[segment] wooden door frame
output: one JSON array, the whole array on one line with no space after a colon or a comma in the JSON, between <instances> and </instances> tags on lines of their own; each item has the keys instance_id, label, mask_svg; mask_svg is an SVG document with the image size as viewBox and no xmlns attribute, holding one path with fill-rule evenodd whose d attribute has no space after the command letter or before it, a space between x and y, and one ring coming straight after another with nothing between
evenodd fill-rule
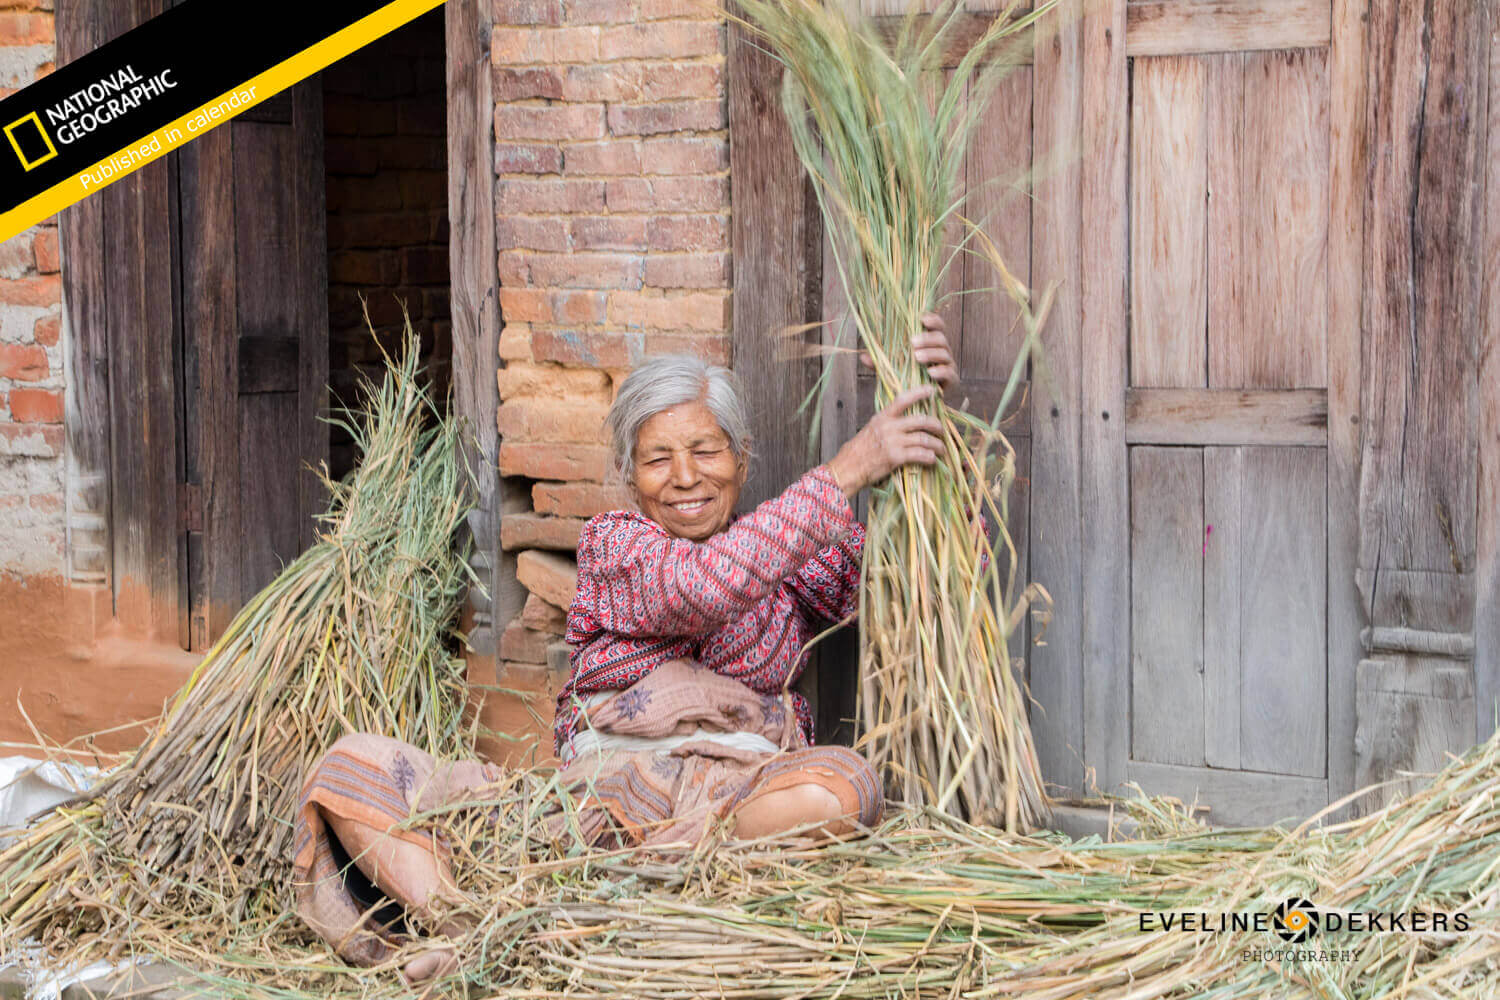
<instances>
[{"instance_id":1,"label":"wooden door frame","mask_svg":"<svg viewBox=\"0 0 1500 1000\"><path fill-rule=\"evenodd\" d=\"M496 661L499 630L519 613L527 593L517 579L515 555L500 548L500 515L530 501L499 476L497 426L500 316L495 231L494 115L490 53L492 10L487 0L450 0L445 5L447 88L448 204L449 213L453 398L456 418L468 425L463 458L474 474L477 494L467 522L474 545L473 562L482 586L470 588L467 609L469 641L475 657Z\"/></svg>"}]
</instances>

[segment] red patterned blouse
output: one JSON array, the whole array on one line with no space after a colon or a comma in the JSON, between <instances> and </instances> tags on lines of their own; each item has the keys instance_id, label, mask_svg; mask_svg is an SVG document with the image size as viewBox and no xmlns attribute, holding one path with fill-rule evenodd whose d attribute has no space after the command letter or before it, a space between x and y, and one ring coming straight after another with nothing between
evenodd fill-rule
<instances>
[{"instance_id":1,"label":"red patterned blouse","mask_svg":"<svg viewBox=\"0 0 1500 1000\"><path fill-rule=\"evenodd\" d=\"M638 512L618 511L597 515L583 526L578 547L578 588L568 614L566 639L572 646L572 674L559 693L554 727L556 752L565 766L583 697L601 691L626 688L663 663L678 658L693 659L764 694L774 694L800 675L807 659L801 648L827 623L843 619L857 610L860 563L866 533L826 465L810 470L778 496L736 519L723 531L702 543L671 536L662 526ZM809 744L813 742L813 724L806 698L792 692L798 722Z\"/></svg>"}]
</instances>

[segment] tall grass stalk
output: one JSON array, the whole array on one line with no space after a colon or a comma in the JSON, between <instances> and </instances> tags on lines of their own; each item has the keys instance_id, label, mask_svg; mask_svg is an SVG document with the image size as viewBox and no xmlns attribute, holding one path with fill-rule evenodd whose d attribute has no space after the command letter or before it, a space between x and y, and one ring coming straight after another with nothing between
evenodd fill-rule
<instances>
[{"instance_id":1,"label":"tall grass stalk","mask_svg":"<svg viewBox=\"0 0 1500 1000\"><path fill-rule=\"evenodd\" d=\"M887 43L870 20L818 0L739 0L737 16L786 67L782 99L797 153L814 184L858 343L873 358L877 408L929 378L909 346L924 313L936 307L946 272L973 253L990 265L997 285L1015 302L1026 334L996 413L980 418L939 399L926 408L944 423L946 455L934 469L902 468L870 500L861 603L861 745L887 780L887 795L910 804L927 804L1020 831L1044 824L1050 814L1028 722L1027 696L1013 669L1007 641L1034 598L1046 598L1041 587L1017 588L1007 495L1015 476L1014 451L999 426L1023 382L1052 294L1033 299L977 223L965 217L959 182L970 140L999 81L1023 59L1033 25L1054 5L1006 6L945 80L939 61L959 22L962 6L949 0L926 18L909 15L893 43ZM981 511L994 523L994 542L972 528ZM956 247L948 245L944 232L954 227L965 234ZM998 335L999 331L966 331L966 336Z\"/></svg>"}]
</instances>

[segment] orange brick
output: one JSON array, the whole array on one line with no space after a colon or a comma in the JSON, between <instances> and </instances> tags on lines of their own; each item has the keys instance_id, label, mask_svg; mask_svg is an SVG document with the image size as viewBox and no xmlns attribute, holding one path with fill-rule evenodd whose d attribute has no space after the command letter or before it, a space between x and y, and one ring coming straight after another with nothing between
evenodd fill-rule
<instances>
[{"instance_id":1,"label":"orange brick","mask_svg":"<svg viewBox=\"0 0 1500 1000\"><path fill-rule=\"evenodd\" d=\"M36 343L45 346L54 346L60 341L61 316L57 314L51 314L38 319L34 325L33 336Z\"/></svg>"},{"instance_id":2,"label":"orange brick","mask_svg":"<svg viewBox=\"0 0 1500 1000\"><path fill-rule=\"evenodd\" d=\"M530 256L529 267L531 281L538 286L558 288L597 289L640 289L643 279L643 260L639 255L616 253L570 253L566 254L535 254Z\"/></svg>"},{"instance_id":3,"label":"orange brick","mask_svg":"<svg viewBox=\"0 0 1500 1000\"><path fill-rule=\"evenodd\" d=\"M711 55L720 52L720 24L712 21L656 24L630 24L601 29L598 42L598 56L606 61L621 59L679 59Z\"/></svg>"},{"instance_id":4,"label":"orange brick","mask_svg":"<svg viewBox=\"0 0 1500 1000\"><path fill-rule=\"evenodd\" d=\"M554 364L540 364L516 361L499 370L497 380L501 399L506 400L521 396L536 396L574 400L589 398L610 402L610 382L606 373L592 368L569 368Z\"/></svg>"},{"instance_id":5,"label":"orange brick","mask_svg":"<svg viewBox=\"0 0 1500 1000\"><path fill-rule=\"evenodd\" d=\"M727 294L711 292L693 292L682 294L660 294L649 292L620 291L610 294L607 314L609 322L625 326L667 330L721 331L729 328L729 298Z\"/></svg>"},{"instance_id":6,"label":"orange brick","mask_svg":"<svg viewBox=\"0 0 1500 1000\"><path fill-rule=\"evenodd\" d=\"M604 418L608 407L604 403L522 397L501 404L497 412L497 426L501 435L509 439L542 442L600 444L605 442Z\"/></svg>"},{"instance_id":7,"label":"orange brick","mask_svg":"<svg viewBox=\"0 0 1500 1000\"><path fill-rule=\"evenodd\" d=\"M48 43L55 41L53 17L49 14L41 13L28 14L22 13L0 12L0 46L18 46Z\"/></svg>"},{"instance_id":8,"label":"orange brick","mask_svg":"<svg viewBox=\"0 0 1500 1000\"><path fill-rule=\"evenodd\" d=\"M661 216L652 219L648 228L649 247L654 250L677 251L719 251L729 249L729 219L727 215L704 215Z\"/></svg>"},{"instance_id":9,"label":"orange brick","mask_svg":"<svg viewBox=\"0 0 1500 1000\"><path fill-rule=\"evenodd\" d=\"M492 75L493 98L498 102L504 102L536 98L557 99L564 97L561 74L556 69L537 67L518 68L496 67Z\"/></svg>"},{"instance_id":10,"label":"orange brick","mask_svg":"<svg viewBox=\"0 0 1500 1000\"><path fill-rule=\"evenodd\" d=\"M731 263L729 253L650 254L646 259L644 281L647 286L666 289L680 288L695 289L705 289L730 287Z\"/></svg>"},{"instance_id":11,"label":"orange brick","mask_svg":"<svg viewBox=\"0 0 1500 1000\"><path fill-rule=\"evenodd\" d=\"M602 482L612 467L611 449L597 445L570 445L563 447L553 444L501 441L498 462L501 475L518 476L548 480L582 480Z\"/></svg>"},{"instance_id":12,"label":"orange brick","mask_svg":"<svg viewBox=\"0 0 1500 1000\"><path fill-rule=\"evenodd\" d=\"M562 635L566 627L566 610L553 605L534 594L529 594L517 620L528 628Z\"/></svg>"},{"instance_id":13,"label":"orange brick","mask_svg":"<svg viewBox=\"0 0 1500 1000\"><path fill-rule=\"evenodd\" d=\"M559 252L568 250L570 246L567 220L556 217L501 216L496 220L495 229L496 247L501 250L521 248Z\"/></svg>"},{"instance_id":14,"label":"orange brick","mask_svg":"<svg viewBox=\"0 0 1500 1000\"><path fill-rule=\"evenodd\" d=\"M37 271L41 274L51 274L60 272L58 232L55 228L44 228L38 232L33 244L33 249Z\"/></svg>"},{"instance_id":15,"label":"orange brick","mask_svg":"<svg viewBox=\"0 0 1500 1000\"><path fill-rule=\"evenodd\" d=\"M493 5L495 23L519 25L557 25L563 22L563 14L561 0L504 0Z\"/></svg>"},{"instance_id":16,"label":"orange brick","mask_svg":"<svg viewBox=\"0 0 1500 1000\"><path fill-rule=\"evenodd\" d=\"M640 144L633 140L570 144L563 149L563 173L579 175L635 175L640 173L642 166Z\"/></svg>"},{"instance_id":17,"label":"orange brick","mask_svg":"<svg viewBox=\"0 0 1500 1000\"><path fill-rule=\"evenodd\" d=\"M530 592L559 607L567 607L571 605L577 586L577 564L571 559L549 553L529 551L520 553L517 559L517 577Z\"/></svg>"},{"instance_id":18,"label":"orange brick","mask_svg":"<svg viewBox=\"0 0 1500 1000\"><path fill-rule=\"evenodd\" d=\"M35 382L46 378L49 373L49 368L46 352L40 346L4 343L0 343L0 377L25 382Z\"/></svg>"},{"instance_id":19,"label":"orange brick","mask_svg":"<svg viewBox=\"0 0 1500 1000\"><path fill-rule=\"evenodd\" d=\"M19 423L61 424L64 418L64 400L62 391L16 388L9 393L9 400L12 420Z\"/></svg>"},{"instance_id":20,"label":"orange brick","mask_svg":"<svg viewBox=\"0 0 1500 1000\"><path fill-rule=\"evenodd\" d=\"M563 152L558 146L525 144L502 144L495 147L495 172L499 175L513 173L540 174L559 173L563 166Z\"/></svg>"},{"instance_id":21,"label":"orange brick","mask_svg":"<svg viewBox=\"0 0 1500 1000\"><path fill-rule=\"evenodd\" d=\"M60 275L54 274L40 277L13 279L0 279L0 304L30 306L42 306L55 305L61 301L61 290Z\"/></svg>"},{"instance_id":22,"label":"orange brick","mask_svg":"<svg viewBox=\"0 0 1500 1000\"><path fill-rule=\"evenodd\" d=\"M642 161L645 172L651 174L684 175L699 175L727 170L729 165L728 143L725 139L698 137L694 138L665 138L649 140L642 145Z\"/></svg>"},{"instance_id":23,"label":"orange brick","mask_svg":"<svg viewBox=\"0 0 1500 1000\"><path fill-rule=\"evenodd\" d=\"M632 367L644 357L644 341L640 334L617 331L588 332L543 330L533 332L531 342L533 356L538 361L609 368Z\"/></svg>"},{"instance_id":24,"label":"orange brick","mask_svg":"<svg viewBox=\"0 0 1500 1000\"><path fill-rule=\"evenodd\" d=\"M502 319L507 323L545 323L552 322L553 318L551 295L547 290L524 288L510 288L502 287L499 294Z\"/></svg>"},{"instance_id":25,"label":"orange brick","mask_svg":"<svg viewBox=\"0 0 1500 1000\"><path fill-rule=\"evenodd\" d=\"M503 327L498 343L498 354L501 359L509 362L520 361L530 361L533 357L531 346L531 332L529 327L524 325L514 325Z\"/></svg>"},{"instance_id":26,"label":"orange brick","mask_svg":"<svg viewBox=\"0 0 1500 1000\"><path fill-rule=\"evenodd\" d=\"M577 518L550 517L533 514L508 514L501 517L501 547L507 551L526 549L576 550L584 520Z\"/></svg>"},{"instance_id":27,"label":"orange brick","mask_svg":"<svg viewBox=\"0 0 1500 1000\"><path fill-rule=\"evenodd\" d=\"M537 482L532 489L533 504L538 513L587 518L606 511L634 508L630 490L625 486L575 482L565 483Z\"/></svg>"},{"instance_id":28,"label":"orange brick","mask_svg":"<svg viewBox=\"0 0 1500 1000\"><path fill-rule=\"evenodd\" d=\"M614 135L647 135L678 132L710 131L725 128L724 103L717 99L661 102L645 104L612 104L608 111L608 131Z\"/></svg>"},{"instance_id":29,"label":"orange brick","mask_svg":"<svg viewBox=\"0 0 1500 1000\"><path fill-rule=\"evenodd\" d=\"M605 181L570 179L520 179L498 181L496 195L496 207L499 214L585 213L602 211L605 207Z\"/></svg>"},{"instance_id":30,"label":"orange brick","mask_svg":"<svg viewBox=\"0 0 1500 1000\"><path fill-rule=\"evenodd\" d=\"M560 97L569 101L594 102L637 101L641 99L643 72L640 63L622 62L596 65L583 65L568 67L561 81Z\"/></svg>"},{"instance_id":31,"label":"orange brick","mask_svg":"<svg viewBox=\"0 0 1500 1000\"><path fill-rule=\"evenodd\" d=\"M569 226L573 245L581 249L602 250L641 250L646 248L648 241L648 226L646 217L636 216L584 216L570 219Z\"/></svg>"},{"instance_id":32,"label":"orange brick","mask_svg":"<svg viewBox=\"0 0 1500 1000\"><path fill-rule=\"evenodd\" d=\"M606 135L604 106L600 104L554 105L531 105L503 104L496 107L494 118L496 140L549 140L598 139Z\"/></svg>"},{"instance_id":33,"label":"orange brick","mask_svg":"<svg viewBox=\"0 0 1500 1000\"><path fill-rule=\"evenodd\" d=\"M645 335L644 347L648 354L674 353L686 353L695 355L712 364L729 365L731 356L731 338L726 334L695 334L652 332Z\"/></svg>"},{"instance_id":34,"label":"orange brick","mask_svg":"<svg viewBox=\"0 0 1500 1000\"><path fill-rule=\"evenodd\" d=\"M642 71L640 92L642 100L651 101L697 98L720 98L724 93L723 64L719 62L687 63L669 63L648 64Z\"/></svg>"}]
</instances>

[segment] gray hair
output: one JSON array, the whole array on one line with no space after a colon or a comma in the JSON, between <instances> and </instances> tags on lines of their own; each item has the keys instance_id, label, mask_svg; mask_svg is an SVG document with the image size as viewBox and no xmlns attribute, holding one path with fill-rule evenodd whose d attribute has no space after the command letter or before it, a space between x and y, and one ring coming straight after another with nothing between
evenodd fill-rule
<instances>
[{"instance_id":1,"label":"gray hair","mask_svg":"<svg viewBox=\"0 0 1500 1000\"><path fill-rule=\"evenodd\" d=\"M728 438L732 452L747 463L752 457L750 425L735 376L726 367L710 364L692 354L666 354L649 358L631 372L622 384L606 418L613 440L615 466L627 483L632 480L634 471L634 449L639 431L647 420L670 407L699 400L704 402Z\"/></svg>"}]
</instances>

